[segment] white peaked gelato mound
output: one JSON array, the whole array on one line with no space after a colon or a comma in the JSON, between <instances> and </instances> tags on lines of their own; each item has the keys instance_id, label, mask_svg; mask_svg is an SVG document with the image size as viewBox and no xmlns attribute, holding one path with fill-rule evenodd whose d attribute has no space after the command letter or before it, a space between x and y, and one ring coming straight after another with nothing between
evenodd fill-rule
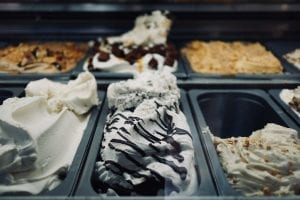
<instances>
[{"instance_id":1,"label":"white peaked gelato mound","mask_svg":"<svg viewBox=\"0 0 300 200\"><path fill-rule=\"evenodd\" d=\"M109 85L107 92L108 103L110 108L115 108L121 111L125 109L134 108L136 107L145 100L150 99L155 99L164 105L171 105L178 102L180 97L180 93L176 83L176 77L167 70L151 72L145 72L139 75L137 75L135 79L130 79L126 81L122 81Z\"/></svg>"},{"instance_id":2,"label":"white peaked gelato mound","mask_svg":"<svg viewBox=\"0 0 300 200\"><path fill-rule=\"evenodd\" d=\"M267 124L264 128L254 132L248 137L227 138L223 139L212 136L217 151L219 155L220 161L229 181L233 188L247 196L265 196L300 195L300 145L299 134L296 130L273 124Z\"/></svg>"},{"instance_id":3,"label":"white peaked gelato mound","mask_svg":"<svg viewBox=\"0 0 300 200\"><path fill-rule=\"evenodd\" d=\"M104 130L104 136L100 150L100 160L96 162L95 173L99 183L99 191L104 193L123 195L192 195L196 193L199 185L198 178L195 167L194 152L192 138L188 124L184 115L179 108L179 91L176 85L176 78L170 72L156 73L143 73L135 79L111 84L108 89L108 99L111 110L107 118Z\"/></svg>"},{"instance_id":4,"label":"white peaked gelato mound","mask_svg":"<svg viewBox=\"0 0 300 200\"><path fill-rule=\"evenodd\" d=\"M65 107L79 115L83 114L89 111L92 106L98 104L97 88L97 84L93 75L90 72L80 73L76 80L71 80L67 85L53 82L47 79L42 79L37 81L33 81L29 83L25 90L26 92L26 96L30 97L37 96L42 96L46 98L50 110L54 112L59 112Z\"/></svg>"},{"instance_id":5,"label":"white peaked gelato mound","mask_svg":"<svg viewBox=\"0 0 300 200\"><path fill-rule=\"evenodd\" d=\"M151 15L143 15L136 18L134 28L130 31L118 37L108 37L107 39L109 43L112 43L121 42L126 46L135 45L164 44L166 43L168 34L171 26L172 25L172 21L166 17L167 12L163 13L161 11L157 10L158 11L153 11Z\"/></svg>"},{"instance_id":6,"label":"white peaked gelato mound","mask_svg":"<svg viewBox=\"0 0 300 200\"><path fill-rule=\"evenodd\" d=\"M96 81L91 74L84 72L75 81L71 81L66 85L57 83L44 79L29 83L25 90L27 95L22 98L11 98L4 101L3 105L0 106L0 194L9 193L23 193L36 194L50 190L56 187L61 181L59 177L62 173L66 173L71 164L89 118L88 112L93 106L98 104Z\"/></svg>"}]
</instances>

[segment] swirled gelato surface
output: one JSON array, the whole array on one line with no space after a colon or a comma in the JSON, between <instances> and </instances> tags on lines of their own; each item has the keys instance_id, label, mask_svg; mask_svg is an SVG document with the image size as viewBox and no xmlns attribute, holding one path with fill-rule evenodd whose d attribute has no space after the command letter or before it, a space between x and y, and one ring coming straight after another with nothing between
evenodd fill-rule
<instances>
[{"instance_id":1,"label":"swirled gelato surface","mask_svg":"<svg viewBox=\"0 0 300 200\"><path fill-rule=\"evenodd\" d=\"M299 134L296 130L288 128L275 124L267 124L264 128L254 132L248 137L227 138L223 139L218 137L212 136L220 161L230 184L231 184L233 188L245 195L250 196L261 196L265 195L269 196L300 195L300 145Z\"/></svg>"},{"instance_id":2,"label":"swirled gelato surface","mask_svg":"<svg viewBox=\"0 0 300 200\"><path fill-rule=\"evenodd\" d=\"M66 85L60 83L56 83L45 79L30 82L25 89L26 97L18 98L10 98L4 101L0 108L0 194L14 193L33 194L37 194L51 190L58 186L62 180L60 176L65 176L72 162L86 126L89 118L89 111L91 107L98 104L97 89L96 82L92 74L86 72L79 75L76 80L70 82Z\"/></svg>"},{"instance_id":3,"label":"swirled gelato surface","mask_svg":"<svg viewBox=\"0 0 300 200\"><path fill-rule=\"evenodd\" d=\"M111 84L108 89L108 96L110 111L108 115L104 130L104 135L99 154L100 159L96 162L95 171L95 178L98 182L95 187L102 193L107 193L121 195L192 195L197 191L198 185L198 178L195 168L194 153L191 133L185 117L179 108L179 100L180 94L176 84L176 78L170 73L165 71L162 73L143 73L135 79Z\"/></svg>"},{"instance_id":4,"label":"swirled gelato surface","mask_svg":"<svg viewBox=\"0 0 300 200\"><path fill-rule=\"evenodd\" d=\"M280 93L279 95L282 100L285 104L289 105L290 107L297 116L300 117L300 86L296 87L298 88L292 89L283 89Z\"/></svg>"},{"instance_id":5,"label":"swirled gelato surface","mask_svg":"<svg viewBox=\"0 0 300 200\"><path fill-rule=\"evenodd\" d=\"M100 39L92 44L94 53L87 61L84 66L85 70L93 71L97 70L115 72L133 73L133 74L145 71L151 71L167 69L173 72L177 70L177 52L175 46L171 43L167 43L167 38L172 22L167 16L167 12L164 13L160 11L154 11L149 15L144 15L137 17L134 28L128 32L120 36L109 37Z\"/></svg>"}]
</instances>

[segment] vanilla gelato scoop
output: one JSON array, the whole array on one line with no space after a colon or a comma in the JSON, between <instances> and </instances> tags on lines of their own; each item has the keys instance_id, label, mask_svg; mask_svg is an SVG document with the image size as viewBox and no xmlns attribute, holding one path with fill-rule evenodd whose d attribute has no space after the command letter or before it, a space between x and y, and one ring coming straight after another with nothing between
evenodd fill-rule
<instances>
[{"instance_id":1,"label":"vanilla gelato scoop","mask_svg":"<svg viewBox=\"0 0 300 200\"><path fill-rule=\"evenodd\" d=\"M108 98L111 111L108 115L104 130L104 136L100 150L100 160L96 163L95 174L100 186L100 192L106 192L110 194L127 195L191 195L196 193L199 184L195 168L194 152L191 133L185 117L179 108L179 92L176 86L176 79L171 73L156 73L152 74L144 73L135 79L111 84L108 89Z\"/></svg>"},{"instance_id":2,"label":"vanilla gelato scoop","mask_svg":"<svg viewBox=\"0 0 300 200\"><path fill-rule=\"evenodd\" d=\"M88 112L93 106L98 104L96 81L90 73L86 72L81 74L75 81L70 81L67 85L55 83L46 79L30 82L26 88L26 96L22 98L11 98L4 101L0 108L0 194L9 193L21 193L38 194L55 188L61 181L60 176L66 173L71 164L81 139L89 118Z\"/></svg>"},{"instance_id":3,"label":"vanilla gelato scoop","mask_svg":"<svg viewBox=\"0 0 300 200\"><path fill-rule=\"evenodd\" d=\"M27 97L40 96L46 98L49 110L53 112L59 112L65 107L77 114L80 115L87 113L92 106L98 104L97 88L97 84L92 74L88 72L84 73L81 73L76 80L72 80L67 84L53 82L45 78L37 81L33 81L29 83L25 89Z\"/></svg>"},{"instance_id":4,"label":"vanilla gelato scoop","mask_svg":"<svg viewBox=\"0 0 300 200\"><path fill-rule=\"evenodd\" d=\"M229 182L233 188L247 196L260 196L265 195L269 196L296 195L300 195L300 145L299 134L296 130L273 124L267 124L263 129L255 131L248 137L242 137L222 139L218 137L212 136L221 163Z\"/></svg>"},{"instance_id":5,"label":"vanilla gelato scoop","mask_svg":"<svg viewBox=\"0 0 300 200\"><path fill-rule=\"evenodd\" d=\"M109 43L111 43L122 42L125 46L136 45L153 44L151 45L160 44L165 44L166 42L169 31L172 24L172 21L166 17L166 13L161 13L163 12L156 10L158 11L153 11L151 15L145 15L137 17L134 28L130 31L120 36L114 37L108 37L107 39Z\"/></svg>"}]
</instances>

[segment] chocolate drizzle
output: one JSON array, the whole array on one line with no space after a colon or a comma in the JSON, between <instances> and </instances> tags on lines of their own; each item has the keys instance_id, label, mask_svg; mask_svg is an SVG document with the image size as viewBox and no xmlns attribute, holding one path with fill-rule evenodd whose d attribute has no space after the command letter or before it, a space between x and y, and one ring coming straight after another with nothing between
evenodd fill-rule
<instances>
[{"instance_id":1,"label":"chocolate drizzle","mask_svg":"<svg viewBox=\"0 0 300 200\"><path fill-rule=\"evenodd\" d=\"M104 180L100 180L99 184L106 185L106 189L111 188L121 195L129 195L131 192L148 195L156 195L158 191L162 187L168 182L168 188L172 185L173 190L177 191L178 190L167 177L163 177L159 173L152 169L147 167L150 160L169 166L172 170L178 174L183 181L187 178L187 169L178 165L174 161L176 160L180 163L184 161L184 157L180 154L182 150L180 142L174 139L174 135L187 135L191 138L191 134L187 131L176 127L172 115L167 113L171 111L173 112L178 110L177 105L171 106L164 106L156 102L157 107L156 112L156 119L147 119L147 120L134 116L126 116L126 110L123 114L117 111L108 115L109 116L105 126L105 134L117 134L107 143L110 152L111 151L116 153L117 157L113 156L114 159L120 159L121 163L117 160L103 160L100 153L100 158L104 163L105 169L121 177L126 173L135 178L144 178L141 184L133 184L131 181L124 177L124 181L131 185L132 189L126 187L119 183L106 181L101 183ZM138 143L140 142L135 143L130 139L134 133L135 134L139 135L144 142ZM150 191L148 188L150 183L153 184L161 186ZM146 128L150 123L153 128L151 131ZM171 155L175 159L173 160L165 157ZM163 143L169 144L172 148L168 147L168 145L163 145ZM145 172L152 174L145 176ZM108 149L103 149L100 151L107 151ZM132 166L129 170L127 166ZM124 159L126 160L124 165Z\"/></svg>"}]
</instances>

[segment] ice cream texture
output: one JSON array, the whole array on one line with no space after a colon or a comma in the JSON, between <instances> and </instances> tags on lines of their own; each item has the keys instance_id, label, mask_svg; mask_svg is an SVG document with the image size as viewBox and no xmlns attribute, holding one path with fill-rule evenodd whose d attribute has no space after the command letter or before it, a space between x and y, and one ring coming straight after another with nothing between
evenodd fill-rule
<instances>
[{"instance_id":1,"label":"ice cream texture","mask_svg":"<svg viewBox=\"0 0 300 200\"><path fill-rule=\"evenodd\" d=\"M300 86L296 87L298 88L292 89L284 89L281 91L279 95L283 102L289 106L298 117L300 117Z\"/></svg>"},{"instance_id":2,"label":"ice cream texture","mask_svg":"<svg viewBox=\"0 0 300 200\"><path fill-rule=\"evenodd\" d=\"M296 130L275 124L269 123L262 129L255 131L248 137L235 137L223 139L218 137L212 136L213 140L223 168L228 179L233 188L247 196L272 196L295 195L300 195L300 145L299 134Z\"/></svg>"},{"instance_id":3,"label":"ice cream texture","mask_svg":"<svg viewBox=\"0 0 300 200\"><path fill-rule=\"evenodd\" d=\"M100 159L96 162L95 171L99 192L117 195L192 195L197 191L198 185L198 179L195 168L194 153L192 141L192 136L184 114L179 110L179 101L180 95L179 90L176 85L176 78L170 73L166 71L162 73L154 72L147 72L143 73L135 79L111 84L108 88L107 95L110 111L108 115L104 130L104 135L99 153Z\"/></svg>"},{"instance_id":4,"label":"ice cream texture","mask_svg":"<svg viewBox=\"0 0 300 200\"><path fill-rule=\"evenodd\" d=\"M0 194L13 194L17 193L26 194L37 194L48 191L53 189L61 183L61 176L66 174L72 162L78 146L80 142L89 118L89 110L94 106L98 104L97 85L92 73L85 72L80 74L76 80L71 81L67 84L57 83L44 79L30 82L25 89L25 97L17 98L17 97L6 99L0 107Z\"/></svg>"},{"instance_id":5,"label":"ice cream texture","mask_svg":"<svg viewBox=\"0 0 300 200\"><path fill-rule=\"evenodd\" d=\"M167 43L167 38L172 22L167 16L167 12L154 11L150 14L137 17L134 28L128 32L121 35L122 36L117 36L102 38L92 44L94 52L93 56L88 59L84 66L84 70L98 70L114 72L131 73L135 74L145 71L150 71L161 70L165 68L173 72L177 70L178 63L176 59L177 53L175 46L171 43Z\"/></svg>"},{"instance_id":6,"label":"ice cream texture","mask_svg":"<svg viewBox=\"0 0 300 200\"><path fill-rule=\"evenodd\" d=\"M288 53L283 56L288 62L292 64L297 68L300 70L300 49L296 49Z\"/></svg>"}]
</instances>

